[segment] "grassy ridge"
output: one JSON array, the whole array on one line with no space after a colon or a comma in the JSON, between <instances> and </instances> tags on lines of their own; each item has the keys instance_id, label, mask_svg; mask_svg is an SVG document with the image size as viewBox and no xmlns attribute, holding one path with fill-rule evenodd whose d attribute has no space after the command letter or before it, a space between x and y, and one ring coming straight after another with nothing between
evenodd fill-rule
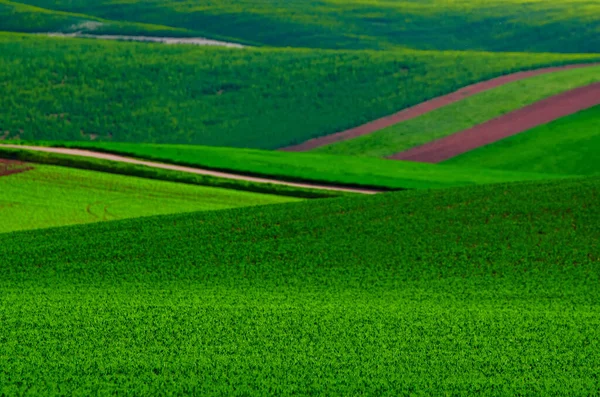
<instances>
[{"instance_id":1,"label":"grassy ridge","mask_svg":"<svg viewBox=\"0 0 600 397\"><path fill-rule=\"evenodd\" d=\"M597 200L600 178L397 193L357 199L326 200L219 212L166 216L13 234L0 245L0 336L4 345L0 361L1 393L124 394L338 394L528 394L585 395L597 392L598 342L599 245L596 226L600 221Z\"/></svg>"},{"instance_id":2,"label":"grassy ridge","mask_svg":"<svg viewBox=\"0 0 600 397\"><path fill-rule=\"evenodd\" d=\"M400 152L467 129L559 93L600 81L600 66L563 71L541 75L514 82L473 96L410 120L394 125L371 134L321 147L313 150L314 153L384 157ZM530 171L525 168L519 171Z\"/></svg>"},{"instance_id":3,"label":"grassy ridge","mask_svg":"<svg viewBox=\"0 0 600 397\"><path fill-rule=\"evenodd\" d=\"M600 105L587 110L483 147L464 154L444 162L446 164L483 167L508 170L580 175L587 175L600 173Z\"/></svg>"},{"instance_id":4,"label":"grassy ridge","mask_svg":"<svg viewBox=\"0 0 600 397\"><path fill-rule=\"evenodd\" d=\"M419 1L405 0L388 1L358 0L349 1L333 0L314 1L310 0L188 0L173 2L158 0L117 1L109 0L24 0L22 2L52 9L78 12L106 18L167 25L263 43L273 46L282 46L359 49L357 48L386 49L401 46L423 49L446 50L450 49L471 50L553 52L600 52L600 32L597 22L600 17L600 4L587 0L561 0L549 2L545 0L471 0L465 1L423 0Z\"/></svg>"},{"instance_id":5,"label":"grassy ridge","mask_svg":"<svg viewBox=\"0 0 600 397\"><path fill-rule=\"evenodd\" d=\"M39 32L51 32L74 33L72 32L103 34L119 34L130 35L143 34L159 36L191 36L195 34L185 29L179 29L166 26L120 21L111 21L100 18L82 14L49 10L8 0L0 0L0 31L26 32L30 33Z\"/></svg>"},{"instance_id":6,"label":"grassy ridge","mask_svg":"<svg viewBox=\"0 0 600 397\"><path fill-rule=\"evenodd\" d=\"M0 82L3 94L0 99L0 139L85 140L93 139L132 142L178 143L261 148L277 148L355 126L477 81L517 70L547 65L589 61L596 58L582 55L514 54L403 51L391 52L206 48L55 38L0 33Z\"/></svg>"},{"instance_id":7,"label":"grassy ridge","mask_svg":"<svg viewBox=\"0 0 600 397\"><path fill-rule=\"evenodd\" d=\"M297 199L277 196L176 183L52 166L37 165L33 170L0 178L0 233L15 231L111 220L172 213L213 210L296 201Z\"/></svg>"},{"instance_id":8,"label":"grassy ridge","mask_svg":"<svg viewBox=\"0 0 600 397\"><path fill-rule=\"evenodd\" d=\"M185 145L134 144L105 142L41 142L33 144L63 147L88 149L169 163L259 176L272 177L283 180L329 183L344 186L358 186L389 189L407 189L440 188L478 184L531 180L550 179L563 176L522 172L516 173L456 167L430 164L344 156L317 155L310 153L298 153Z\"/></svg>"}]
</instances>

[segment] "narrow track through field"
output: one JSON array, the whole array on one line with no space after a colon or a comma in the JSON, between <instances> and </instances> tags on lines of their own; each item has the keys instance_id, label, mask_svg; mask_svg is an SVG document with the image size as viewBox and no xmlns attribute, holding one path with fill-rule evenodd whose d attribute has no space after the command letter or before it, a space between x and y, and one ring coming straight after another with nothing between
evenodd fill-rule
<instances>
[{"instance_id":1,"label":"narrow track through field","mask_svg":"<svg viewBox=\"0 0 600 397\"><path fill-rule=\"evenodd\" d=\"M571 90L538 102L471 128L405 151L393 155L388 158L392 159L432 163L438 163L472 150L531 129L600 104L600 82L591 85Z\"/></svg>"},{"instance_id":2,"label":"narrow track through field","mask_svg":"<svg viewBox=\"0 0 600 397\"><path fill-rule=\"evenodd\" d=\"M155 168L170 170L234 180L239 180L252 182L312 189L335 191L366 194L375 194L384 192L384 190L365 188L352 188L333 185L313 183L303 183L291 182L274 179L255 177L200 168L195 168L149 161L145 161L123 156L86 150L51 147L44 147L20 145L12 145L0 144L0 147L29 150L42 152L68 155L92 158L139 165Z\"/></svg>"},{"instance_id":3,"label":"narrow track through field","mask_svg":"<svg viewBox=\"0 0 600 397\"><path fill-rule=\"evenodd\" d=\"M598 66L598 63L588 63L544 68L505 75L489 80L464 87L459 90L449 94L431 99L396 113L344 131L309 140L303 143L279 149L283 151L298 152L307 151L338 142L348 140L373 133L385 128L423 115L443 107L488 90L496 88L509 83L544 74L573 69Z\"/></svg>"}]
</instances>

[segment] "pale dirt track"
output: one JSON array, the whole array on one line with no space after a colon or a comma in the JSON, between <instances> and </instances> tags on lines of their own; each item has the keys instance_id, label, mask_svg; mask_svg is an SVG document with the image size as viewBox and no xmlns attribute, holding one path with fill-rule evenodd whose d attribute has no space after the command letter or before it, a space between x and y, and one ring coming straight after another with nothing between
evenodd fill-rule
<instances>
[{"instance_id":1,"label":"pale dirt track","mask_svg":"<svg viewBox=\"0 0 600 397\"><path fill-rule=\"evenodd\" d=\"M432 163L438 163L472 150L531 129L600 104L600 82L591 85L579 88L556 95L471 128L388 157L392 159Z\"/></svg>"},{"instance_id":2,"label":"pale dirt track","mask_svg":"<svg viewBox=\"0 0 600 397\"><path fill-rule=\"evenodd\" d=\"M246 47L240 44L202 38L186 38L166 37L144 36L107 35L98 35L78 33L48 33L44 35L52 37L88 38L94 39L107 40L127 41L150 42L168 44L185 44L203 46L220 46L234 48L241 48Z\"/></svg>"},{"instance_id":3,"label":"pale dirt track","mask_svg":"<svg viewBox=\"0 0 600 397\"><path fill-rule=\"evenodd\" d=\"M85 150L49 147L43 147L20 145L10 145L0 144L0 147L29 150L49 153L53 153L100 159L118 162L145 166L155 168L184 172L193 174L210 176L219 178L285 186L313 189L345 192L367 194L373 194L385 192L382 190L363 188L351 188L332 185L314 183L302 183L290 182L273 179L248 176L237 174L183 166L140 160L123 156Z\"/></svg>"},{"instance_id":4,"label":"pale dirt track","mask_svg":"<svg viewBox=\"0 0 600 397\"><path fill-rule=\"evenodd\" d=\"M520 72L502 76L489 80L470 85L452 93L438 97L403 110L392 115L381 118L357 127L340 132L309 140L303 143L279 149L283 151L308 151L323 146L369 134L401 122L409 120L482 92L516 81L543 74L572 69L596 66L600 65L597 63L588 63L545 68L528 71Z\"/></svg>"}]
</instances>

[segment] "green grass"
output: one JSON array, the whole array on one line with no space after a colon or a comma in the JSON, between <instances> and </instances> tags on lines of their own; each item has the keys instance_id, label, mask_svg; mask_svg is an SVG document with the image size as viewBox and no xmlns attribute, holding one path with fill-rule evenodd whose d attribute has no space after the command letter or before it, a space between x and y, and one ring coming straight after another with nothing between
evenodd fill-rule
<instances>
[{"instance_id":1,"label":"green grass","mask_svg":"<svg viewBox=\"0 0 600 397\"><path fill-rule=\"evenodd\" d=\"M600 293L598 178L396 193L353 199L324 200L214 212L174 215L8 234L0 245L0 369L0 394L125 395L172 394L221 395L361 395L595 395L598 391L600 323L597 298Z\"/></svg>"},{"instance_id":2,"label":"green grass","mask_svg":"<svg viewBox=\"0 0 600 397\"><path fill-rule=\"evenodd\" d=\"M445 164L473 167L482 167L505 170L580 175L587 175L600 173L600 105L592 108L497 142L469 152L449 160Z\"/></svg>"},{"instance_id":3,"label":"green grass","mask_svg":"<svg viewBox=\"0 0 600 397\"><path fill-rule=\"evenodd\" d=\"M314 149L315 153L385 157L415 147L469 128L559 93L600 81L600 66L587 68L568 70L541 75L510 83L494 89L486 91L415 118L389 127L368 135Z\"/></svg>"},{"instance_id":4,"label":"green grass","mask_svg":"<svg viewBox=\"0 0 600 397\"><path fill-rule=\"evenodd\" d=\"M21 142L26 144L88 149L175 164L226 171L243 174L270 177L282 180L330 183L343 186L358 186L389 189L417 189L440 188L478 184L559 178L564 176L549 174L495 171L473 167L458 167L401 161L345 156L338 156L261 150L182 145L135 144L103 142Z\"/></svg>"},{"instance_id":5,"label":"green grass","mask_svg":"<svg viewBox=\"0 0 600 397\"><path fill-rule=\"evenodd\" d=\"M298 200L292 198L183 184L52 166L36 165L34 169L26 172L0 177L0 233L22 230L86 223L171 213L213 210L278 203Z\"/></svg>"},{"instance_id":6,"label":"green grass","mask_svg":"<svg viewBox=\"0 0 600 397\"><path fill-rule=\"evenodd\" d=\"M471 83L514 71L548 65L597 60L599 56L538 54L494 54L490 53L398 51L393 52L215 48L57 38L0 33L0 139L17 138L32 140L106 140L130 142L177 143L273 149L300 142L361 124Z\"/></svg>"},{"instance_id":7,"label":"green grass","mask_svg":"<svg viewBox=\"0 0 600 397\"><path fill-rule=\"evenodd\" d=\"M161 0L138 0L126 1L104 0L24 0L22 2L52 9L82 13L110 19L166 25L258 42L272 46L335 48L355 49L359 48L386 49L402 46L421 49L452 50L471 50L551 52L600 52L600 29L597 22L600 17L600 4L590 0L462 0L401 0L387 1L365 0L260 0L187 0L172 2Z\"/></svg>"}]
</instances>

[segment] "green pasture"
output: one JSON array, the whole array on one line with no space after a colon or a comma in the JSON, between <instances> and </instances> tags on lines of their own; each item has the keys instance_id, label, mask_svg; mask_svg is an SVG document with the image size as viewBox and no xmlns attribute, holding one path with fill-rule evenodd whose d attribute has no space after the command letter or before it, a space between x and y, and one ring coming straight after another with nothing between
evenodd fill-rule
<instances>
[{"instance_id":1,"label":"green pasture","mask_svg":"<svg viewBox=\"0 0 600 397\"><path fill-rule=\"evenodd\" d=\"M519 70L557 64L592 61L599 56L544 54L502 54L467 52L427 52L407 50L386 52L279 49L238 49L140 43L111 42L88 39L57 38L0 33L0 139L53 140L88 140L158 143L177 143L274 149L353 127L472 83Z\"/></svg>"},{"instance_id":2,"label":"green pasture","mask_svg":"<svg viewBox=\"0 0 600 397\"><path fill-rule=\"evenodd\" d=\"M34 169L26 172L0 177L0 233L15 231L138 217L154 215L196 211L216 210L230 208L278 203L299 200L294 198L191 185L61 167L42 165L34 165Z\"/></svg>"},{"instance_id":3,"label":"green pasture","mask_svg":"<svg viewBox=\"0 0 600 397\"><path fill-rule=\"evenodd\" d=\"M6 234L0 247L0 369L0 393L8 395L39 394L86 395L110 394L283 395L333 394L412 395L594 395L598 389L600 324L598 303L600 270L598 178L392 193L368 197L321 200L243 209L163 216Z\"/></svg>"},{"instance_id":4,"label":"green pasture","mask_svg":"<svg viewBox=\"0 0 600 397\"><path fill-rule=\"evenodd\" d=\"M173 2L162 0L23 0L20 2L54 10L73 12L114 20L164 25L200 32L206 35L231 37L278 47L306 47L356 49L386 49L402 47L441 50L473 50L539 52L600 52L600 3L588 0L452 0L396 0L392 1L362 0L260 0L184 0ZM22 29L31 28L27 23Z\"/></svg>"},{"instance_id":5,"label":"green pasture","mask_svg":"<svg viewBox=\"0 0 600 397\"><path fill-rule=\"evenodd\" d=\"M600 66L568 70L544 74L514 82L480 93L410 120L386 128L371 134L321 147L312 151L316 153L362 156L385 157L467 129L559 93L600 81Z\"/></svg>"},{"instance_id":6,"label":"green pasture","mask_svg":"<svg viewBox=\"0 0 600 397\"><path fill-rule=\"evenodd\" d=\"M473 167L478 167L517 171L580 175L587 175L600 173L600 105L590 109L494 143L469 152L449 160L445 164Z\"/></svg>"},{"instance_id":7,"label":"green pasture","mask_svg":"<svg viewBox=\"0 0 600 397\"><path fill-rule=\"evenodd\" d=\"M360 157L324 155L317 154L187 145L134 144L105 142L32 142L28 144L86 149L187 166L219 170L242 174L269 177L282 180L329 183L339 185L368 187L390 189L419 189L440 188L478 184L560 178L565 176L524 172L511 172L483 169L475 167L461 167Z\"/></svg>"}]
</instances>

